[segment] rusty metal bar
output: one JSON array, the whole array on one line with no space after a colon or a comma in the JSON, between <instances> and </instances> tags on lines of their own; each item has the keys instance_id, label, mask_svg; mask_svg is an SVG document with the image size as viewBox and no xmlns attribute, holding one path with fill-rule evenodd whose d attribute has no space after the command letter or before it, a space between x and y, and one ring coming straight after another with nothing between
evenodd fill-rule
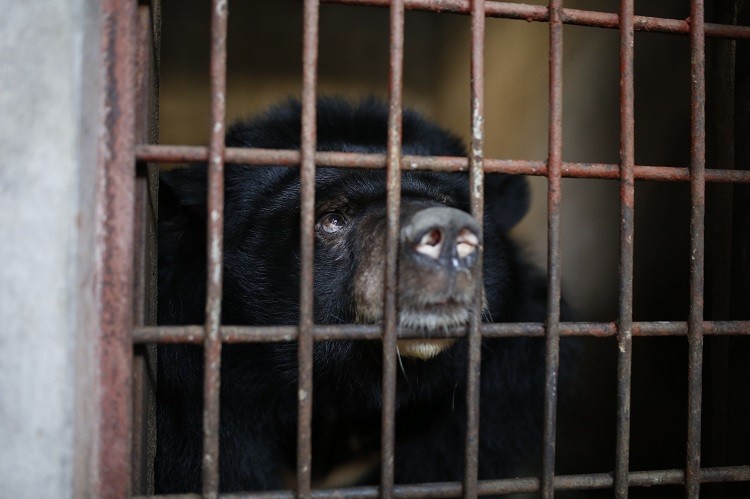
<instances>
[{"instance_id":1,"label":"rusty metal bar","mask_svg":"<svg viewBox=\"0 0 750 499\"><path fill-rule=\"evenodd\" d=\"M563 45L562 0L550 0L549 5L549 107L548 184L548 288L547 293L546 344L544 406L543 450L541 492L543 498L552 499L554 492L556 421L557 389L559 362L560 310L561 288L560 225L562 147L562 123L563 75L562 71Z\"/></svg>"},{"instance_id":2,"label":"rusty metal bar","mask_svg":"<svg viewBox=\"0 0 750 499\"><path fill-rule=\"evenodd\" d=\"M313 281L314 263L315 167L316 135L316 97L318 46L319 0L305 0L304 6L303 37L303 74L300 159L301 204L300 223L300 240L301 248L298 362L298 419L297 452L297 497L309 499L311 492L312 448L313 350L313 323L314 285Z\"/></svg>"},{"instance_id":3,"label":"rusty metal bar","mask_svg":"<svg viewBox=\"0 0 750 499\"><path fill-rule=\"evenodd\" d=\"M541 5L534 5L495 1L487 1L485 9L488 17L515 19L531 22L549 22L549 13L547 8ZM616 29L620 28L618 14L594 11L563 8L561 12L561 20L565 24ZM636 31L676 34L688 34L690 28L687 20L668 19L642 16L634 16L634 27ZM404 0L405 8L409 10L419 10L469 14L471 6L470 0ZM744 39L750 38L750 27L708 23L705 31L707 36L721 38ZM329 3L380 6L388 6L391 0L323 0Z\"/></svg>"},{"instance_id":4,"label":"rusty metal bar","mask_svg":"<svg viewBox=\"0 0 750 499\"><path fill-rule=\"evenodd\" d=\"M472 4L471 19L471 148L469 159L469 184L471 212L480 227L483 227L484 187L483 161L484 127L484 49L485 25L484 0L474 0ZM468 331L468 342L467 391L467 413L465 441L465 462L463 488L463 497L472 498L477 496L480 405L481 350L482 340L480 329L483 298L483 287L478 285ZM482 282L483 248L479 246L476 265L479 271L479 282Z\"/></svg>"},{"instance_id":5,"label":"rusty metal bar","mask_svg":"<svg viewBox=\"0 0 750 499\"><path fill-rule=\"evenodd\" d=\"M620 11L620 122L621 210L619 315L617 337L618 341L617 396L618 404L617 413L616 461L614 473L614 487L615 497L626 499L628 494L631 388L633 307L634 229L634 204L635 198L634 161L634 29L633 24L634 4L633 0L622 0Z\"/></svg>"},{"instance_id":6,"label":"rusty metal bar","mask_svg":"<svg viewBox=\"0 0 750 499\"><path fill-rule=\"evenodd\" d=\"M221 326L220 331L222 341L226 343L269 342L290 342L298 339L298 328L294 326ZM200 326L148 326L134 328L134 343L187 343L200 344L204 337L204 328ZM381 338L382 328L375 325L351 324L347 325L318 325L313 327L313 341L331 341L348 339L365 340L376 340ZM489 338L545 337L545 325L538 323L493 323L480 326L482 336ZM560 322L560 336L571 337L613 337L617 335L617 323ZM633 322L632 335L642 337L687 336L687 322ZM750 336L750 321L705 321L702 326L705 335L723 336ZM432 338L466 337L466 328L457 328L430 332ZM423 338L423 333L407 329L398 329L398 339Z\"/></svg>"},{"instance_id":7,"label":"rusty metal bar","mask_svg":"<svg viewBox=\"0 0 750 499\"><path fill-rule=\"evenodd\" d=\"M134 0L105 0L102 4L101 48L105 66L102 71L104 82L103 102L105 131L100 136L98 170L95 193L98 213L95 218L99 223L96 253L98 270L95 282L97 303L101 306L95 350L98 387L95 426L96 444L94 448L92 479L89 489L92 496L120 498L129 497L131 492L132 393L133 257L135 168L136 54L137 26L137 6Z\"/></svg>"},{"instance_id":8,"label":"rusty metal bar","mask_svg":"<svg viewBox=\"0 0 750 499\"><path fill-rule=\"evenodd\" d=\"M395 485L394 490L394 498L455 497L461 495L462 487L461 482L444 482L407 485ZM496 480L486 480L478 482L479 495L491 495L538 492L540 488L540 479L533 477ZM612 474L608 473L579 475L562 475L554 477L554 490L590 490L612 488L614 481ZM685 475L684 470L653 470L630 472L629 483L630 487L647 487L683 484ZM703 468L701 483L728 482L741 482L750 481L750 465L709 468ZM312 497L316 499L332 498L373 499L379 497L379 489L375 485L334 489L321 489L313 491ZM226 499L252 498L257 499L294 499L293 491L271 491L251 494L222 494L219 498ZM197 499L201 496L195 494L157 496L163 499ZM134 499L146 499L145 495Z\"/></svg>"},{"instance_id":9,"label":"rusty metal bar","mask_svg":"<svg viewBox=\"0 0 750 499\"><path fill-rule=\"evenodd\" d=\"M382 389L383 393L381 421L381 462L380 495L384 498L393 497L395 442L395 411L397 335L398 326L397 285L398 244L401 178L402 104L404 33L404 9L403 0L392 0L390 12L390 57L389 100L387 154L387 221L384 299L384 323L382 353L383 368Z\"/></svg>"},{"instance_id":10,"label":"rusty metal bar","mask_svg":"<svg viewBox=\"0 0 750 499\"><path fill-rule=\"evenodd\" d=\"M688 423L686 477L685 484L687 498L697 499L700 491L701 459L701 412L703 357L703 333L702 329L703 317L705 244L704 238L705 202L705 42L704 9L703 0L691 0L690 35L691 65L691 165L690 169L691 203L690 238L691 253L690 274L690 304L688 326Z\"/></svg>"},{"instance_id":11,"label":"rusty metal bar","mask_svg":"<svg viewBox=\"0 0 750 499\"><path fill-rule=\"evenodd\" d=\"M300 164L299 151L243 148L226 148L226 164L296 166ZM142 144L137 147L137 157L139 161L146 161L166 163L204 162L207 158L207 148L198 146L148 145ZM384 169L387 157L383 154L332 152L316 152L315 161L318 166L345 168L359 168ZM423 170L468 172L468 158L454 157L437 157L404 155L401 160L401 169L413 171ZM485 172L540 176L548 176L546 161L510 160L484 158L483 167ZM619 164L563 162L561 172L563 177L610 179L619 179L621 174ZM635 179L642 180L673 181L690 181L689 168L636 165L634 169ZM706 171L706 182L739 183L750 183L750 170L711 169Z\"/></svg>"},{"instance_id":12,"label":"rusty metal bar","mask_svg":"<svg viewBox=\"0 0 750 499\"><path fill-rule=\"evenodd\" d=\"M225 107L226 83L226 48L228 9L227 0L212 0L210 80L211 104L211 131L208 160L208 182L207 273L206 318L204 344L204 397L203 430L204 434L203 449L203 496L209 498L216 498L219 492L219 437L221 342L220 334L222 287L224 197L224 140L226 111Z\"/></svg>"}]
</instances>

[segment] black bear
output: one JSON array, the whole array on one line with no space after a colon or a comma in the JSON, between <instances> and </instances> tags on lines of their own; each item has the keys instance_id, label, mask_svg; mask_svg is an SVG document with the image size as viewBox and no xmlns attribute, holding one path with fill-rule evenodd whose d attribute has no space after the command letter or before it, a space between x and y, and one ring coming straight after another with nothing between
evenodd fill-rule
<instances>
[{"instance_id":1,"label":"black bear","mask_svg":"<svg viewBox=\"0 0 750 499\"><path fill-rule=\"evenodd\" d=\"M485 227L481 231L469 214L467 174L405 171L402 176L398 297L400 326L422 330L425 340L399 340L395 471L396 483L447 481L462 479L465 414L466 341L430 339L430 331L466 325L477 287L484 285L484 322L544 322L546 306L546 283L522 258L506 233L528 210L528 191L524 177L496 174L486 176ZM241 325L292 325L298 322L300 169L292 167L227 165L225 183L225 248L222 323ZM220 481L222 491L283 489L296 460L296 343L225 344L221 361ZM377 170L328 168L317 168L314 274L314 319L317 324L376 323L381 322L385 234L385 171ZM378 452L382 370L380 341L317 341L314 347L313 478L321 480L350 461L363 462ZM482 357L479 468L480 478L508 477L538 458L541 442L544 363L544 342L538 338L484 339ZM204 322L206 186L205 164L163 173L160 191L158 319L161 325L198 324ZM158 350L156 492L200 491L202 432L202 350L196 345L161 345ZM382 153L386 151L387 106L372 98L353 105L337 99L322 99L317 108L317 144L320 151ZM226 136L226 146L283 149L300 148L300 104L292 100L255 119L233 126ZM412 112L403 112L403 154L465 157L462 141ZM475 262L477 246L484 247L483 282L478 282ZM368 476L377 480L377 467Z\"/></svg>"}]
</instances>

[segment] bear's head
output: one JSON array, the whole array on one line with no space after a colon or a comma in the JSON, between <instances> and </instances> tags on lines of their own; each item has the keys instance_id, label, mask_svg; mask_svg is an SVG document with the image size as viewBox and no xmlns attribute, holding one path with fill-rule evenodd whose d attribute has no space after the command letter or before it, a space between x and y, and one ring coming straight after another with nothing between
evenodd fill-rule
<instances>
[{"instance_id":1,"label":"bear's head","mask_svg":"<svg viewBox=\"0 0 750 499\"><path fill-rule=\"evenodd\" d=\"M399 340L398 347L407 380L410 371L434 379L457 375L450 372L455 358L466 354L459 348L450 348L456 341L431 337L436 331L467 326L479 286L484 288L483 315L495 321L512 320L514 270L519 264L506 232L522 217L528 206L527 185L522 177L486 174L484 227L480 227L469 213L469 191L467 174L404 170L401 185L397 307L399 327L419 330L420 339ZM225 169L224 281L222 323L237 325L293 325L299 321L300 225L300 175L297 167L229 165ZM384 275L386 244L386 175L383 170L321 167L316 169L314 275L314 319L316 324L381 323L383 319ZM196 165L163 173L160 194L160 288L159 319L162 324L198 324L204 320L205 270L206 165ZM374 100L365 100L356 107L337 100L321 100L317 112L317 146L320 151L384 153L386 149L388 107ZM380 350L379 342L335 341L315 343L315 375L323 379L329 374L355 391L365 385L379 394ZM300 142L300 105L293 102L272 109L262 117L233 126L227 136L227 146L298 150ZM467 156L462 141L410 111L403 113L403 155ZM296 344L231 345L226 363L262 360L291 383L296 381ZM477 255L484 246L484 274L481 281Z\"/></svg>"}]
</instances>

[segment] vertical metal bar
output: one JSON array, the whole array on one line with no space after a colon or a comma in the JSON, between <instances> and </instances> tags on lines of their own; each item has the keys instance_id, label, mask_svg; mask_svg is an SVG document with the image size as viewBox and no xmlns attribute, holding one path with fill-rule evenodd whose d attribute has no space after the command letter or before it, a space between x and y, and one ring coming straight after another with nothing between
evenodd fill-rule
<instances>
[{"instance_id":1,"label":"vertical metal bar","mask_svg":"<svg viewBox=\"0 0 750 499\"><path fill-rule=\"evenodd\" d=\"M614 478L615 497L627 498L628 489L631 390L633 305L634 205L634 78L633 70L634 52L634 0L622 0L620 11L620 88L620 122L621 216L620 255L620 289L618 335L618 396L616 459Z\"/></svg>"},{"instance_id":2,"label":"vertical metal bar","mask_svg":"<svg viewBox=\"0 0 750 499\"><path fill-rule=\"evenodd\" d=\"M690 22L691 78L691 163L690 171L691 203L690 237L691 243L690 286L690 310L688 324L689 357L688 362L688 433L687 437L686 494L688 498L697 498L699 494L701 474L700 467L703 345L704 249L705 189L705 39L704 8L702 0L692 0Z\"/></svg>"},{"instance_id":3,"label":"vertical metal bar","mask_svg":"<svg viewBox=\"0 0 750 499\"><path fill-rule=\"evenodd\" d=\"M381 421L381 497L393 498L394 472L395 399L396 385L396 344L398 324L397 297L397 269L401 175L400 167L402 131L402 102L404 23L404 7L403 0L395 0L391 3L390 16L390 55L389 110L387 148L387 222L384 300L383 363L383 399Z\"/></svg>"},{"instance_id":4,"label":"vertical metal bar","mask_svg":"<svg viewBox=\"0 0 750 499\"><path fill-rule=\"evenodd\" d=\"M560 311L561 285L560 272L560 215L561 193L562 143L562 68L563 46L562 0L551 0L549 4L550 44L550 64L549 91L550 97L548 179L548 295L546 329L546 363L544 413L543 471L541 483L542 498L553 498L554 492L557 388L559 359Z\"/></svg>"},{"instance_id":5,"label":"vertical metal bar","mask_svg":"<svg viewBox=\"0 0 750 499\"><path fill-rule=\"evenodd\" d=\"M483 177L484 106L484 48L485 14L484 0L473 0L471 16L471 96L472 122L471 155L469 159L469 176L471 211L481 228L483 225L484 184ZM467 416L465 442L464 498L477 497L480 397L481 353L481 345L482 339L480 331L483 286L477 289L468 335L467 408ZM481 275L484 248L480 247L477 264Z\"/></svg>"},{"instance_id":6,"label":"vertical metal bar","mask_svg":"<svg viewBox=\"0 0 750 499\"><path fill-rule=\"evenodd\" d=\"M156 263L156 239L158 176L158 166L154 164L138 166L135 193L134 254L134 323L136 327L156 324L156 298L157 292ZM146 494L153 488L153 471L151 465L155 452L155 345L136 345L134 351L133 374L133 423L134 433L132 455L132 485L134 493ZM136 113L136 140L137 144L158 142L158 94L156 56L157 32L160 28L160 2L156 0L152 3L140 3L138 7L138 32L136 66L137 100Z\"/></svg>"},{"instance_id":7,"label":"vertical metal bar","mask_svg":"<svg viewBox=\"0 0 750 499\"><path fill-rule=\"evenodd\" d=\"M318 36L319 0L306 0L304 4L303 74L301 132L301 215L300 219L301 247L301 264L298 361L299 376L298 385L298 437L297 460L297 497L311 497L311 468L312 462L311 431L313 384L312 376L313 358L313 274L314 240L315 182L316 123L316 77L318 53Z\"/></svg>"},{"instance_id":8,"label":"vertical metal bar","mask_svg":"<svg viewBox=\"0 0 750 499\"><path fill-rule=\"evenodd\" d=\"M221 341L219 332L221 317L224 205L225 98L226 84L226 44L228 11L227 0L212 0L210 76L211 108L211 134L209 146L208 176L207 281L206 316L204 350L203 477L203 496L209 498L218 498L219 484L219 436Z\"/></svg>"},{"instance_id":9,"label":"vertical metal bar","mask_svg":"<svg viewBox=\"0 0 750 499\"><path fill-rule=\"evenodd\" d=\"M103 21L101 45L104 56L104 104L106 129L100 140L99 171L96 190L100 243L96 250L99 270L97 277L97 296L101 309L97 348L99 387L96 429L99 438L95 450L95 470L93 474L92 495L99 497L129 497L131 483L132 385L133 257L135 165L135 105L136 99L135 70L136 38L136 1L105 0L102 6Z\"/></svg>"}]
</instances>

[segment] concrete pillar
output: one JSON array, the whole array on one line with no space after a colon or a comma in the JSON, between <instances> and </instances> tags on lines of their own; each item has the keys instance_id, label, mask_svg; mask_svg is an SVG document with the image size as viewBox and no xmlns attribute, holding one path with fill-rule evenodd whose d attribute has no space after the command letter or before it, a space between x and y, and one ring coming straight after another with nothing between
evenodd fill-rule
<instances>
[{"instance_id":1,"label":"concrete pillar","mask_svg":"<svg viewBox=\"0 0 750 499\"><path fill-rule=\"evenodd\" d=\"M0 191L0 443L0 496L18 498L81 497L80 463L84 463L92 439L85 436L93 389L87 337L92 330L86 318L92 316L94 261L94 196L97 142L100 125L99 7L97 0L38 0L31 2L0 0Z\"/></svg>"}]
</instances>

